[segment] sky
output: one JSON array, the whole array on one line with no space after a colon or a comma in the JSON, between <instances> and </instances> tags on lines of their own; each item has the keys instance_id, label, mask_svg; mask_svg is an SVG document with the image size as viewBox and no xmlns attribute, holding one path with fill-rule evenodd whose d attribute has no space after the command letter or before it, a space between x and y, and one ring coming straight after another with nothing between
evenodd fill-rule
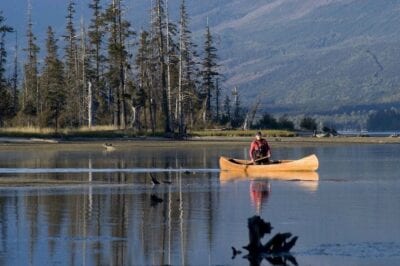
<instances>
[{"instance_id":1,"label":"sky","mask_svg":"<svg viewBox=\"0 0 400 266\"><path fill-rule=\"evenodd\" d=\"M46 38L47 27L51 25L57 37L61 39L65 31L67 7L68 0L30 0L32 8L33 31L37 38L37 43L42 48ZM18 38L21 65L26 56L21 51L26 47L26 33L27 25L28 3L29 0L0 0L0 10L2 11L8 25L13 27L16 31ZM87 26L91 18L91 11L88 7L90 0L75 0L76 5L75 26L78 30L81 18ZM8 36L7 45L9 56L7 69L12 68L12 62L11 58L15 52L15 34L13 34ZM138 18L143 22L145 14L147 17L147 12L138 12L143 16ZM133 10L129 3L135 1L126 1L129 10ZM143 1L142 5L148 5L148 1ZM58 45L62 46L61 41ZM138 22L132 24L139 24L139 20ZM43 56L43 47L41 53ZM141 9L146 9L144 6ZM135 15L134 17L139 17Z\"/></svg>"},{"instance_id":2,"label":"sky","mask_svg":"<svg viewBox=\"0 0 400 266\"><path fill-rule=\"evenodd\" d=\"M32 7L32 14L34 25L34 31L37 35L39 39L45 35L48 26L52 25L56 33L63 33L65 26L65 19L68 1L69 0L30 0ZM27 21L28 5L28 0L0 0L0 7L9 24L25 34ZM125 0L124 4L127 11L125 14L128 20L132 23L134 28L140 28L148 23L147 21L149 17L150 1L148 0ZM87 25L91 17L91 12L88 6L91 0L74 0L76 4L76 14L75 16L77 25L82 17ZM170 1L170 12L172 17L177 15L178 7L180 1ZM102 7L107 6L104 2ZM102 1L107 2L106 0Z\"/></svg>"},{"instance_id":3,"label":"sky","mask_svg":"<svg viewBox=\"0 0 400 266\"><path fill-rule=\"evenodd\" d=\"M3 13L7 24L11 26L15 29L18 36L19 50L19 61L23 64L26 56L22 51L26 46L26 33L27 25L28 3L30 1L32 8L33 31L37 39L38 46L42 48L41 53L43 57L47 28L51 25L57 37L61 39L65 31L67 8L68 0L4 0L0 0L0 9ZM125 16L131 23L135 31L140 31L141 28L148 28L149 20L150 0L124 0L125 10ZM75 24L77 30L82 19L85 25L88 25L91 18L91 10L87 7L92 0L74 0L76 5ZM13 69L11 57L15 54L15 34L8 35L7 48L9 54L7 70ZM178 17L180 0L171 0L169 3L169 9L171 20L175 20ZM190 7L195 6L204 6L204 3L199 4L194 0L187 0L187 8L190 15ZM110 0L103 0L102 6L105 7ZM190 24L193 30L196 27L195 23ZM204 29L204 22L198 28ZM62 48L62 39L58 44ZM207 2L212 0L203 0Z\"/></svg>"},{"instance_id":4,"label":"sky","mask_svg":"<svg viewBox=\"0 0 400 266\"><path fill-rule=\"evenodd\" d=\"M44 41L48 25L52 26L57 35L62 35L65 28L65 19L68 0L31 0L32 9L33 29L39 41ZM26 30L28 9L28 0L0 0L0 10L2 10L8 24L14 27L18 32L19 38L24 38L26 34ZM90 21L90 10L86 7L88 7L89 0L76 0L76 21L78 24L81 17L85 20Z\"/></svg>"}]
</instances>

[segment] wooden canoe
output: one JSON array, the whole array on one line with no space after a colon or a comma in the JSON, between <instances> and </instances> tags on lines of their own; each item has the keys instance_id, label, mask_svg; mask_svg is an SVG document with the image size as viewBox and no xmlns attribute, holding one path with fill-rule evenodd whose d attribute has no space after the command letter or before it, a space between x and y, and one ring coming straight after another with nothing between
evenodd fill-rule
<instances>
[{"instance_id":1,"label":"wooden canoe","mask_svg":"<svg viewBox=\"0 0 400 266\"><path fill-rule=\"evenodd\" d=\"M246 160L242 160L224 157L220 157L219 163L221 171L239 171L254 174L264 174L270 172L298 171L317 171L319 164L318 159L315 154L296 160L280 160L279 163L275 163L264 165L253 165L250 161Z\"/></svg>"}]
</instances>

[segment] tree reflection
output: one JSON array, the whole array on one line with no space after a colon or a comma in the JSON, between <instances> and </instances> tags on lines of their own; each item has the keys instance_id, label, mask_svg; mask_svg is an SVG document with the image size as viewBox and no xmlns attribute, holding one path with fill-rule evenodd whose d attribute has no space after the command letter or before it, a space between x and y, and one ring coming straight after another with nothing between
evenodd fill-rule
<instances>
[{"instance_id":1,"label":"tree reflection","mask_svg":"<svg viewBox=\"0 0 400 266\"><path fill-rule=\"evenodd\" d=\"M85 173L35 174L26 174L30 179L41 178L80 181L85 184L73 184L73 188L63 187L30 188L18 191L10 197L4 196L0 197L0 231L1 235L0 252L11 256L0 256L0 264L21 265L37 265L62 263L69 265L173 265L203 264L206 260L210 264L224 260L220 253L224 246L220 244L224 237L224 230L232 230L223 226L227 220L234 221L228 209L235 209L238 202L249 205L248 183L237 192L236 202L226 200L232 196L232 190L227 191L220 186L220 181L214 172L205 173L189 171L159 173L155 175L161 184L152 187L148 173L111 172L99 173L95 169L175 168L192 169L205 168L203 169L217 168L216 154L221 152L219 148L208 147L199 149L173 150L157 146L157 148L140 148L135 152L122 147L112 153L103 154L101 149L88 152L77 150L44 150L38 155L32 150L17 155L21 157L18 166L7 162L12 167L43 168L85 168L90 170ZM267 201L270 191L269 181L253 181L250 187L250 196L255 206L260 210ZM152 209L151 198L153 194L162 200ZM26 254L25 258L18 258L18 252Z\"/></svg>"}]
</instances>

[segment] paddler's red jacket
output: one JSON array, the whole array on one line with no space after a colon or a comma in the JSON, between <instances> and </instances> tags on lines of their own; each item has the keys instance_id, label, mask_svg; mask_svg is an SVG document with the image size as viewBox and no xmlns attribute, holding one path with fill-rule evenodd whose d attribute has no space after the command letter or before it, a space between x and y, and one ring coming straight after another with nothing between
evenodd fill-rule
<instances>
[{"instance_id":1,"label":"paddler's red jacket","mask_svg":"<svg viewBox=\"0 0 400 266\"><path fill-rule=\"evenodd\" d=\"M260 140L254 140L251 144L250 148L249 153L251 160L253 160L257 158L253 158L254 151L259 150L263 148L265 148L266 154L262 156L271 156L271 152L270 147L268 143L265 139L261 138Z\"/></svg>"}]
</instances>

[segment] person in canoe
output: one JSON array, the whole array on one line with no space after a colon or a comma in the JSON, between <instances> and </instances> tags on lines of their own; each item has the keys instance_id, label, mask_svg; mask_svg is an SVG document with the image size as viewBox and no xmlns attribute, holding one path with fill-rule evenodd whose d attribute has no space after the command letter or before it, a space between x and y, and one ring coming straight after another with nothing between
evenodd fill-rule
<instances>
[{"instance_id":1,"label":"person in canoe","mask_svg":"<svg viewBox=\"0 0 400 266\"><path fill-rule=\"evenodd\" d=\"M261 132L257 132L255 136L255 140L252 141L249 152L250 157L253 164L266 164L270 163L271 151L270 147L266 139L262 138L262 136Z\"/></svg>"}]
</instances>

